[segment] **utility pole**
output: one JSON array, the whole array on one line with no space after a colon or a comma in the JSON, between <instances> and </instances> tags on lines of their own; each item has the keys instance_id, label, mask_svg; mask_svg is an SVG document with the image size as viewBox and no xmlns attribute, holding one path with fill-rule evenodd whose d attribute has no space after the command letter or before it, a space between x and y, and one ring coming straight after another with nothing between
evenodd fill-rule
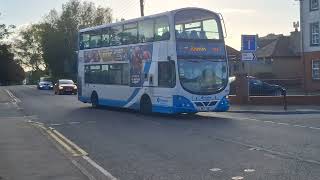
<instances>
[{"instance_id":1,"label":"utility pole","mask_svg":"<svg viewBox=\"0 0 320 180\"><path fill-rule=\"evenodd\" d=\"M140 0L140 7L141 15L143 18L144 14L144 0Z\"/></svg>"}]
</instances>

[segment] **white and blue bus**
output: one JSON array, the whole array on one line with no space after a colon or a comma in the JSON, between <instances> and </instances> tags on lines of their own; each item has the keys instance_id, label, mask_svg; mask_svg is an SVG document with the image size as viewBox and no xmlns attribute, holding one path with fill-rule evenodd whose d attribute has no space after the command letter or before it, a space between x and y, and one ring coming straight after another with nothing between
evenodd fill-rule
<instances>
[{"instance_id":1,"label":"white and blue bus","mask_svg":"<svg viewBox=\"0 0 320 180\"><path fill-rule=\"evenodd\" d=\"M91 103L94 108L101 105L135 109L145 113L156 112L173 114L178 113L217 112L226 111L230 108L227 96L229 92L228 77L228 64L222 24L220 15L205 9L195 8L185 8L154 15L79 30L78 73L78 99L85 103Z\"/></svg>"}]
</instances>

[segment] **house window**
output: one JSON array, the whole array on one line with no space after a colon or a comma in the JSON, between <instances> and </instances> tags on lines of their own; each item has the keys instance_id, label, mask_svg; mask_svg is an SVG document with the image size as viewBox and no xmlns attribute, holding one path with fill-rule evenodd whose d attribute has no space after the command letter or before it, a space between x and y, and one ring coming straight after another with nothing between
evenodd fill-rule
<instances>
[{"instance_id":1,"label":"house window","mask_svg":"<svg viewBox=\"0 0 320 180\"><path fill-rule=\"evenodd\" d=\"M315 80L320 80L320 60L313 60L312 63L312 78Z\"/></svg>"},{"instance_id":2,"label":"house window","mask_svg":"<svg viewBox=\"0 0 320 180\"><path fill-rule=\"evenodd\" d=\"M319 22L315 23L311 23L310 27L311 33L311 46L318 46L319 44L319 40L320 42L319 37L319 32L320 34L319 29Z\"/></svg>"},{"instance_id":3,"label":"house window","mask_svg":"<svg viewBox=\"0 0 320 180\"><path fill-rule=\"evenodd\" d=\"M313 11L320 9L319 8L319 0L310 0L310 10Z\"/></svg>"}]
</instances>

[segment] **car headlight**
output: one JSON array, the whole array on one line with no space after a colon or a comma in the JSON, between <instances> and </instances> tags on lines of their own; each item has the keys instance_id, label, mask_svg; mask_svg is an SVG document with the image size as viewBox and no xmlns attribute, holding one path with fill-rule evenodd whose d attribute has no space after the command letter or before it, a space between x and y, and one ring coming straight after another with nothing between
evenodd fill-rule
<instances>
[{"instance_id":1,"label":"car headlight","mask_svg":"<svg viewBox=\"0 0 320 180\"><path fill-rule=\"evenodd\" d=\"M59 89L62 90L64 88L61 86L59 86Z\"/></svg>"},{"instance_id":2,"label":"car headlight","mask_svg":"<svg viewBox=\"0 0 320 180\"><path fill-rule=\"evenodd\" d=\"M44 86L40 85L39 87L42 88Z\"/></svg>"},{"instance_id":3,"label":"car headlight","mask_svg":"<svg viewBox=\"0 0 320 180\"><path fill-rule=\"evenodd\" d=\"M77 86L74 86L74 89L77 89Z\"/></svg>"}]
</instances>

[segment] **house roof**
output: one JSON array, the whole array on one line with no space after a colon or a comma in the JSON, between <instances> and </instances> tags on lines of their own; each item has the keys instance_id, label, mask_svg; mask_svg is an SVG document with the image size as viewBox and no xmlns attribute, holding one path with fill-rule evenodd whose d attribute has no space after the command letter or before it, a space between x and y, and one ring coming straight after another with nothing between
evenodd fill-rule
<instances>
[{"instance_id":1,"label":"house roof","mask_svg":"<svg viewBox=\"0 0 320 180\"><path fill-rule=\"evenodd\" d=\"M268 39L262 40L264 46L260 46L260 48L258 49L256 54L258 58L273 57L295 57L299 56L299 53L295 52L294 47L291 40L290 41L290 36L280 36L276 39Z\"/></svg>"},{"instance_id":2,"label":"house roof","mask_svg":"<svg viewBox=\"0 0 320 180\"><path fill-rule=\"evenodd\" d=\"M229 60L231 60L235 61L240 60L241 56L241 52L227 45L226 47L228 55Z\"/></svg>"}]
</instances>

